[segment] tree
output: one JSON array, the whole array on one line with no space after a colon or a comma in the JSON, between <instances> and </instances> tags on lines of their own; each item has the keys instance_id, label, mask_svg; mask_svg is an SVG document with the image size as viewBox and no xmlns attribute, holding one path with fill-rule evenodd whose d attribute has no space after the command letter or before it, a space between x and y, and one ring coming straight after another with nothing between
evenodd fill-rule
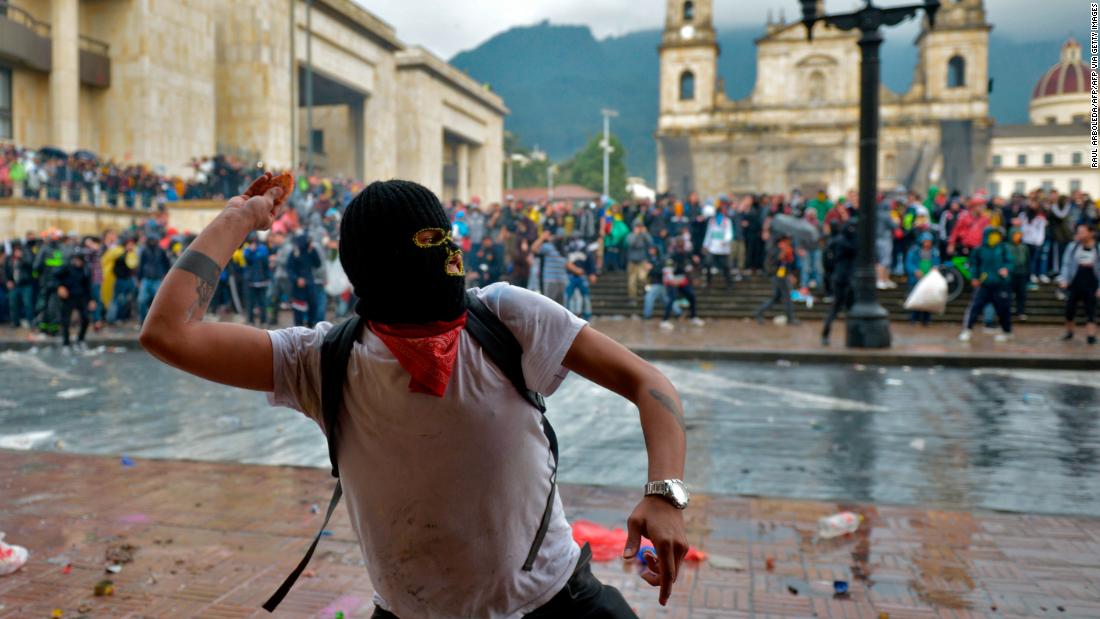
<instances>
[{"instance_id":1,"label":"tree","mask_svg":"<svg viewBox=\"0 0 1100 619\"><path fill-rule=\"evenodd\" d=\"M511 161L512 171L513 187L517 188L530 187L545 187L547 183L547 167L553 163L548 160L537 160L533 158L532 150L524 146L520 138L510 131L504 131L504 149L505 155L503 177L507 191L507 184L509 163L508 158L514 154L524 156L524 161Z\"/></svg>"},{"instance_id":2,"label":"tree","mask_svg":"<svg viewBox=\"0 0 1100 619\"><path fill-rule=\"evenodd\" d=\"M569 160L562 164L559 176L561 183L572 183L597 192L603 192L603 150L601 146L602 134L597 134L589 140L585 146ZM627 198L626 186L627 176L625 161L625 149L617 137L612 133L609 140L614 151L610 154L609 169L609 189L611 198L618 202Z\"/></svg>"}]
</instances>

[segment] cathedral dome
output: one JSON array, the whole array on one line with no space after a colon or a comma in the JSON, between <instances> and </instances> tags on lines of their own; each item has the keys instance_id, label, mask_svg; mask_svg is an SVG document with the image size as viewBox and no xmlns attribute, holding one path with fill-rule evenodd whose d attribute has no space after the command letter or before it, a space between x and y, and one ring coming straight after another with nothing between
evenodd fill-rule
<instances>
[{"instance_id":1,"label":"cathedral dome","mask_svg":"<svg viewBox=\"0 0 1100 619\"><path fill-rule=\"evenodd\" d=\"M1060 62L1049 69L1042 77L1033 89L1032 100L1046 97L1089 92L1090 86L1090 69L1081 59L1081 47L1075 39L1071 38L1063 44Z\"/></svg>"},{"instance_id":2,"label":"cathedral dome","mask_svg":"<svg viewBox=\"0 0 1100 619\"><path fill-rule=\"evenodd\" d=\"M1075 39L1071 38L1062 45L1060 61L1045 73L1034 88L1029 106L1029 116L1032 124L1066 124L1084 121L1088 114L1090 97L1090 68L1082 61L1081 47Z\"/></svg>"}]
</instances>

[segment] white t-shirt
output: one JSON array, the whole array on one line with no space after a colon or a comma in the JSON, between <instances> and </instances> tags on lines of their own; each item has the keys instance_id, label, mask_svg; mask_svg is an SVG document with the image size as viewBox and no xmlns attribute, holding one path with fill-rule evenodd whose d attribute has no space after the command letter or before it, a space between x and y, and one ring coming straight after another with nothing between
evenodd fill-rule
<instances>
[{"instance_id":1,"label":"white t-shirt","mask_svg":"<svg viewBox=\"0 0 1100 619\"><path fill-rule=\"evenodd\" d=\"M547 504L553 463L538 410L525 401L465 329L460 335L457 360L443 399L408 391L409 376L380 339L365 329L363 340L354 346L349 363L341 416L339 467L349 517L358 537L379 606L405 619L508 619L520 617L550 600L569 580L580 554L556 492L549 529L531 571L521 571ZM477 295L509 328L523 348L522 365L528 387L545 395L553 393L567 374L561 363L585 322L546 297L504 283L477 290ZM331 324L322 322L314 329L297 328L269 331L273 348L275 393L268 395L271 404L298 409L322 426L320 359L321 343Z\"/></svg>"},{"instance_id":2,"label":"white t-shirt","mask_svg":"<svg viewBox=\"0 0 1100 619\"><path fill-rule=\"evenodd\" d=\"M1094 267L1097 261L1097 250L1095 245L1091 248L1086 248L1082 245L1078 245L1075 256L1079 268L1087 268Z\"/></svg>"}]
</instances>

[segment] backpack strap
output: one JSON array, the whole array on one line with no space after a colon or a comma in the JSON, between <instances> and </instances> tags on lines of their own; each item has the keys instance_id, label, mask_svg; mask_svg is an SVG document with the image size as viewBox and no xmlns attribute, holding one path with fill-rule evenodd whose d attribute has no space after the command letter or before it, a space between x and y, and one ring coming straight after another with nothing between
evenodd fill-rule
<instances>
[{"instance_id":1,"label":"backpack strap","mask_svg":"<svg viewBox=\"0 0 1100 619\"><path fill-rule=\"evenodd\" d=\"M471 289L466 294L468 316L466 329L481 346L486 355L505 375L521 395L540 412L543 432L547 438L554 463L551 478L551 488L537 532L523 566L523 571L531 571L539 550L546 535L550 522L556 488L556 479L559 452L556 434L545 415L546 407L542 395L528 388L523 374L522 363L523 349L506 325L476 295Z\"/></svg>"},{"instance_id":2,"label":"backpack strap","mask_svg":"<svg viewBox=\"0 0 1100 619\"><path fill-rule=\"evenodd\" d=\"M351 352L355 344L360 338L363 324L360 316L354 316L332 329L326 334L321 349L321 398L323 419L333 477L339 478L337 451L339 440L339 419L347 370Z\"/></svg>"},{"instance_id":3,"label":"backpack strap","mask_svg":"<svg viewBox=\"0 0 1100 619\"><path fill-rule=\"evenodd\" d=\"M269 612L273 612L290 590L310 561L342 495L342 486L339 480L337 457L339 412L342 405L344 385L346 381L347 367L351 351L360 334L362 321L356 316L333 328L325 336L321 350L321 384L322 410L332 472L337 481L322 524L302 559L277 590L262 606Z\"/></svg>"}]
</instances>

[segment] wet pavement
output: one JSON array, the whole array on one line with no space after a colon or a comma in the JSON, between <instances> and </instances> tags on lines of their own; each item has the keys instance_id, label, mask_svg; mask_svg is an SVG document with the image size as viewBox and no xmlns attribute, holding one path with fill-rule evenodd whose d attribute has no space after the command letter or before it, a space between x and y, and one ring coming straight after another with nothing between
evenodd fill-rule
<instances>
[{"instance_id":1,"label":"wet pavement","mask_svg":"<svg viewBox=\"0 0 1100 619\"><path fill-rule=\"evenodd\" d=\"M821 346L821 322L808 321L796 326L777 325L772 322L760 325L750 320L729 319L709 321L702 327L695 327L684 321L676 322L673 331L663 331L656 320L599 317L592 322L593 326L628 347L651 356L656 352L663 358L692 355L744 360L753 360L786 358L828 363L874 362L895 365L945 365L969 367L994 366L1076 369L1100 369L1100 345L1086 345L1083 326L1078 328L1076 339L1068 342L1060 340L1065 332L1063 327L1017 324L1014 328L1014 340L1007 343L994 343L994 333L986 333L981 326L975 330L971 343L958 342L961 325L937 324L925 327L897 321L891 324L892 348L882 350L858 350L845 348L845 327L842 320L834 325L831 347Z\"/></svg>"},{"instance_id":2,"label":"wet pavement","mask_svg":"<svg viewBox=\"0 0 1100 619\"><path fill-rule=\"evenodd\" d=\"M615 561L593 564L596 576L620 589L641 617L695 619L774 618L969 618L1009 619L1047 617L1082 619L1100 617L1100 519L971 513L853 503L819 502L698 495L686 514L690 544L710 554L709 560L684 569L665 610L656 605L656 591L637 578L635 565ZM0 450L0 530L32 552L28 564L16 574L0 577L0 618L49 617L56 608L65 617L156 618L229 618L270 616L259 607L294 565L323 517L310 509L327 498L332 483L327 471L304 468L136 459L131 467L120 466L119 458ZM332 619L341 610L348 619L370 617L372 590L345 512L340 508L308 571L273 616ZM584 518L609 526L621 526L637 497L633 490L567 485L561 490L570 520ZM841 509L853 509L865 518L855 535L826 541L814 539L816 519ZM105 578L116 586L113 597L95 597L92 589ZM132 556L117 575L105 573L108 555L116 561ZM834 580L849 584L847 596L834 595Z\"/></svg>"},{"instance_id":3,"label":"wet pavement","mask_svg":"<svg viewBox=\"0 0 1100 619\"><path fill-rule=\"evenodd\" d=\"M995 369L973 370L954 369L679 361L658 363L683 396L690 445L686 477L693 490L709 493L915 505L930 509L1005 510L1030 513L1100 515L1100 383L1091 372ZM65 357L52 350L36 353L0 352L0 448L325 467L329 464L322 434L313 422L290 410L269 408L263 395L215 385L176 371L137 351ZM636 488L645 480L646 458L636 409L626 400L572 376L548 402L561 445L562 482Z\"/></svg>"},{"instance_id":4,"label":"wet pavement","mask_svg":"<svg viewBox=\"0 0 1100 619\"><path fill-rule=\"evenodd\" d=\"M964 367L1006 367L1048 369L1100 369L1100 345L1088 346L1085 341L1083 327L1079 327L1076 339L1068 342L1060 340L1065 330L1059 326L1020 323L1014 326L1015 340L1001 344L993 342L994 333L986 333L978 326L970 343L957 341L960 326L941 323L923 327L901 322L891 323L893 347L881 350L858 350L845 348L845 327L842 320L835 324L830 347L820 344L821 323L808 320L797 326L777 325L771 322L761 325L746 319L709 319L703 327L696 327L679 320L672 331L661 330L657 320L642 320L638 317L600 317L593 318L592 326L647 357L668 359L699 358L751 361L787 359L819 363L876 363L892 365L942 365ZM30 348L57 348L60 339L35 335L25 330L0 327L0 350L24 350ZM124 325L89 334L89 345L137 347L137 329Z\"/></svg>"}]
</instances>

